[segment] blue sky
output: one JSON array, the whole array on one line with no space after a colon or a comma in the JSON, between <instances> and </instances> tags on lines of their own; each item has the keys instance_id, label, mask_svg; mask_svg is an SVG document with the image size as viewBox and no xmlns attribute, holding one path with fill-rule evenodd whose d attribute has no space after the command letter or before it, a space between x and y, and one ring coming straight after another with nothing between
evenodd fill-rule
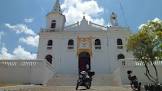
<instances>
[{"instance_id":1,"label":"blue sky","mask_svg":"<svg viewBox=\"0 0 162 91\"><path fill-rule=\"evenodd\" d=\"M37 45L34 43L37 43L39 38L37 34L39 33L40 29L40 28L45 27L46 22L45 17L48 12L51 11L53 6L55 2L55 0L1 0L0 3L0 55L6 55L10 57L20 58L24 55L17 56L19 55L19 53L30 56L34 56L37 52ZM61 4L61 6L63 9L64 14L67 14L67 24L70 24L76 22L76 20L80 20L83 12L84 12L84 14L88 19L97 23L107 25L109 21L109 17L112 11L116 12L118 16L119 25L124 26L129 26L132 31L135 32L138 30L138 26L144 23L157 17L158 18L162 19L162 0L98 0L94 1L90 0L60 0ZM72 13L74 13L79 10L81 10L81 12L77 13L81 15L79 17L75 16L72 16L72 21L70 15L76 15ZM95 6L94 10L92 10L92 8L88 5ZM71 8L72 5L72 10ZM92 13L87 13L90 12Z\"/></svg>"}]
</instances>

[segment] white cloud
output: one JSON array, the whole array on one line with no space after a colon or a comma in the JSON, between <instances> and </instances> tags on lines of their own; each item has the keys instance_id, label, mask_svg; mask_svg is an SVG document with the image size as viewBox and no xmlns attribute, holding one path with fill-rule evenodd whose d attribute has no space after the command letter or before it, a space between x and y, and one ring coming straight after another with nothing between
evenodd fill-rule
<instances>
[{"instance_id":1,"label":"white cloud","mask_svg":"<svg viewBox=\"0 0 162 91\"><path fill-rule=\"evenodd\" d=\"M27 51L22 47L19 45L18 47L14 49L13 53L9 53L7 48L3 47L0 52L0 59L36 59L36 55L37 56L34 52L33 54Z\"/></svg>"},{"instance_id":2,"label":"white cloud","mask_svg":"<svg viewBox=\"0 0 162 91\"><path fill-rule=\"evenodd\" d=\"M33 47L38 47L39 39L39 35L35 35L37 36L28 36L25 38L20 38L19 41L24 43L28 45L35 46Z\"/></svg>"},{"instance_id":3,"label":"white cloud","mask_svg":"<svg viewBox=\"0 0 162 91\"><path fill-rule=\"evenodd\" d=\"M100 24L104 24L104 19L99 16L104 12L104 9L98 5L96 1L92 0L85 1L81 0L65 0L63 4L61 6L62 10L63 8L63 13L66 17L67 24L69 24L77 22L77 21L82 19L84 15L85 15L85 16L88 21L92 21L92 22Z\"/></svg>"},{"instance_id":4,"label":"white cloud","mask_svg":"<svg viewBox=\"0 0 162 91\"><path fill-rule=\"evenodd\" d=\"M25 17L24 22L29 23L33 22L34 20L34 18L26 18Z\"/></svg>"},{"instance_id":5,"label":"white cloud","mask_svg":"<svg viewBox=\"0 0 162 91\"><path fill-rule=\"evenodd\" d=\"M1 49L0 58L1 59L12 59L13 57L13 55L9 53L8 54L8 49L4 47Z\"/></svg>"},{"instance_id":6,"label":"white cloud","mask_svg":"<svg viewBox=\"0 0 162 91\"><path fill-rule=\"evenodd\" d=\"M15 51L14 49L13 53L16 59L35 59L36 58L36 54L33 54L27 51L19 45L16 49L15 47Z\"/></svg>"},{"instance_id":7,"label":"white cloud","mask_svg":"<svg viewBox=\"0 0 162 91\"><path fill-rule=\"evenodd\" d=\"M36 35L34 31L26 26L25 24L20 24L12 25L7 23L6 25L5 23L5 26L14 31L17 33L24 33L30 35Z\"/></svg>"}]
</instances>

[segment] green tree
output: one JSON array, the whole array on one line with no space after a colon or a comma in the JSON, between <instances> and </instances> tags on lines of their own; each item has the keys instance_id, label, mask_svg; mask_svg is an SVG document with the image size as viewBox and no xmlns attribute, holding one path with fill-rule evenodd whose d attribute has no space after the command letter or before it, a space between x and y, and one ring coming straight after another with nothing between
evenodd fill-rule
<instances>
[{"instance_id":1,"label":"green tree","mask_svg":"<svg viewBox=\"0 0 162 91\"><path fill-rule=\"evenodd\" d=\"M160 19L156 18L153 20L149 21L145 24L143 24L139 27L139 31L136 33L130 36L128 40L127 46L128 50L133 52L133 54L137 60L136 61L142 62L144 64L145 68L145 74L150 81L156 84L160 83L159 82L158 72L157 68L155 64L156 61L161 61L162 59L162 21ZM152 66L154 69L155 74L152 74L151 75L149 67Z\"/></svg>"}]
</instances>

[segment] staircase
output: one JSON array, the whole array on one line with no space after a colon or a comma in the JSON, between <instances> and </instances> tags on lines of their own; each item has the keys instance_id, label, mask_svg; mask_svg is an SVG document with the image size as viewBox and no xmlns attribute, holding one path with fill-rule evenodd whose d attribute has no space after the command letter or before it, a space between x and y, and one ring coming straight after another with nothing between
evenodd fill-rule
<instances>
[{"instance_id":1,"label":"staircase","mask_svg":"<svg viewBox=\"0 0 162 91\"><path fill-rule=\"evenodd\" d=\"M6 87L2 89L0 87L0 91L14 91L12 90L17 91L76 91L75 89L76 83L78 76L76 75L66 75L56 74L48 81L47 86L37 86L33 85L29 86L18 86L10 87ZM91 89L85 90L88 91L132 91L129 86L120 86L114 85L113 79L113 75L106 74L104 75L95 75L93 78L92 85ZM80 86L79 85L78 91L86 89L84 87Z\"/></svg>"},{"instance_id":2,"label":"staircase","mask_svg":"<svg viewBox=\"0 0 162 91\"><path fill-rule=\"evenodd\" d=\"M48 81L47 86L75 86L78 78L78 75L66 75L68 74L64 75L57 74L55 75ZM101 75L97 75L93 76L92 85L93 86L116 86L116 85L113 80L114 79L112 75L108 74L103 74Z\"/></svg>"},{"instance_id":3,"label":"staircase","mask_svg":"<svg viewBox=\"0 0 162 91\"><path fill-rule=\"evenodd\" d=\"M113 85L113 80L112 75L108 74L104 74L100 75L96 75L94 76L92 81L92 85L97 86L113 86L114 84Z\"/></svg>"},{"instance_id":4,"label":"staircase","mask_svg":"<svg viewBox=\"0 0 162 91\"><path fill-rule=\"evenodd\" d=\"M47 86L75 86L77 81L78 77L77 75L66 75L68 74L65 75L57 74L55 75L48 81Z\"/></svg>"}]
</instances>

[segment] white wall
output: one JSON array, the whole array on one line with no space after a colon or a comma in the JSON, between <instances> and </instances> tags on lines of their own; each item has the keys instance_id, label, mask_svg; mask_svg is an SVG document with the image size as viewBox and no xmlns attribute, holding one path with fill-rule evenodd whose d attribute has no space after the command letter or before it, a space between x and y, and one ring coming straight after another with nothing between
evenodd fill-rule
<instances>
[{"instance_id":1,"label":"white wall","mask_svg":"<svg viewBox=\"0 0 162 91\"><path fill-rule=\"evenodd\" d=\"M0 60L0 83L8 83L25 84L45 84L48 80L49 79L53 76L53 72L51 67L50 69L45 62L44 60Z\"/></svg>"},{"instance_id":2,"label":"white wall","mask_svg":"<svg viewBox=\"0 0 162 91\"><path fill-rule=\"evenodd\" d=\"M136 75L139 81L143 83L141 84L149 83L150 83L150 82L144 74L145 73L145 69L144 65L136 65L134 61L131 62L130 61L126 62L126 65L124 66L121 65L121 69L120 67L121 73L122 83L127 84L129 84L130 83L128 79L127 72L128 70L132 70L134 75ZM159 75L159 80L161 84L162 82L162 63L159 62L158 66L157 64L157 68ZM155 75L155 74L154 70L152 66L149 66L150 70L150 73L154 75Z\"/></svg>"}]
</instances>

